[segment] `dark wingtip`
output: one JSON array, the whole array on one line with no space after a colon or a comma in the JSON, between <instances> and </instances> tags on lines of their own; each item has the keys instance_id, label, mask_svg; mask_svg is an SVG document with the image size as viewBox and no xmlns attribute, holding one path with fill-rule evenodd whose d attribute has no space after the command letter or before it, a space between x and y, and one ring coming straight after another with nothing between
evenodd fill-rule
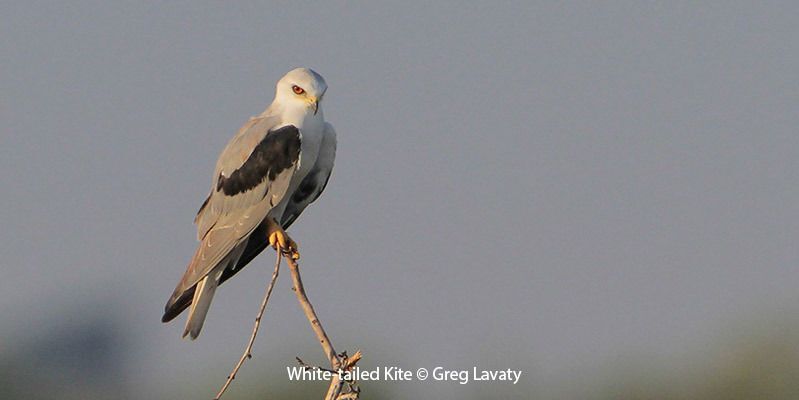
<instances>
[{"instance_id":1,"label":"dark wingtip","mask_svg":"<svg viewBox=\"0 0 799 400\"><path fill-rule=\"evenodd\" d=\"M180 311L176 311L176 308L177 309L172 301L171 301L166 305L164 313L161 319L162 323L166 323L172 320L178 315L179 315Z\"/></svg>"},{"instance_id":2,"label":"dark wingtip","mask_svg":"<svg viewBox=\"0 0 799 400\"><path fill-rule=\"evenodd\" d=\"M176 299L174 298L170 298L165 307L165 311L162 317L161 321L164 323L171 321L184 311L190 305L193 298L194 292L195 287L192 287Z\"/></svg>"}]
</instances>

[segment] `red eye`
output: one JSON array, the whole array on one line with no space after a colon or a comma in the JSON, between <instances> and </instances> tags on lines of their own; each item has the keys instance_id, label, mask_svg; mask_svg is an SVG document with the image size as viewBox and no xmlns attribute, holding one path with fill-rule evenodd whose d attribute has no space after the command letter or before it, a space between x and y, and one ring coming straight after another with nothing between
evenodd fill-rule
<instances>
[{"instance_id":1,"label":"red eye","mask_svg":"<svg viewBox=\"0 0 799 400\"><path fill-rule=\"evenodd\" d=\"M293 85L292 88L293 92L298 95L301 95L305 93L305 90L302 88L296 85Z\"/></svg>"}]
</instances>

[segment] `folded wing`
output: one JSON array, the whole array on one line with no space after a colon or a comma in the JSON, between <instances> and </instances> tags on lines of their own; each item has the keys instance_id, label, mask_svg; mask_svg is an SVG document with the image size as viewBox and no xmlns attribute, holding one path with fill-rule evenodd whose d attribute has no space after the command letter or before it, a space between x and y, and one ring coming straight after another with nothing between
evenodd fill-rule
<instances>
[{"instance_id":1,"label":"folded wing","mask_svg":"<svg viewBox=\"0 0 799 400\"><path fill-rule=\"evenodd\" d=\"M300 156L301 138L299 130L293 126L275 127L276 119L268 117L252 118L228 144L218 160L211 193L201 207L195 220L198 230L198 238L201 242L178 285L166 305L163 322L171 320L191 303L196 284L214 271L213 278L221 282L222 271L235 264L246 246L249 237L266 217L271 209L283 200L297 167Z\"/></svg>"}]
</instances>

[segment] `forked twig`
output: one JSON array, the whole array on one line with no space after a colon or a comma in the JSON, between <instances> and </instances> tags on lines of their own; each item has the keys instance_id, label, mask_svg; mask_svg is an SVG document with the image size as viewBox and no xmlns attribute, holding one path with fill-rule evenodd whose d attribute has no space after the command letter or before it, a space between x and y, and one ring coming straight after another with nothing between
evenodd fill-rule
<instances>
[{"instance_id":1,"label":"forked twig","mask_svg":"<svg viewBox=\"0 0 799 400\"><path fill-rule=\"evenodd\" d=\"M359 399L360 389L355 379L340 379L343 377L339 374L347 371L351 371L362 357L362 353L358 351L352 356L348 356L346 351L337 355L341 362L341 366L339 370L331 370L333 369L308 364L298 357L295 358L299 365L306 370L314 370L325 371L339 378L338 382L332 381L325 396L326 400L330 396L334 399L338 400L355 399ZM347 390L343 391L345 383L347 386Z\"/></svg>"},{"instance_id":2,"label":"forked twig","mask_svg":"<svg viewBox=\"0 0 799 400\"><path fill-rule=\"evenodd\" d=\"M253 328L247 347L228 377L225 383L217 394L214 400L219 400L235 378L237 373L247 359L252 357L252 348L267 304L279 273L281 256L285 256L291 272L293 283L293 289L307 318L319 341L331 366L330 372L334 372L325 399L332 400L358 399L360 391L355 381L342 381L338 372L351 370L361 358L360 350L351 357L347 357L346 353L338 355L335 351L305 292L299 271L299 267L291 253L282 251L278 246L275 268L268 286ZM298 358L298 362L306 368L311 368ZM343 391L345 383L348 387L346 392Z\"/></svg>"},{"instance_id":3,"label":"forked twig","mask_svg":"<svg viewBox=\"0 0 799 400\"><path fill-rule=\"evenodd\" d=\"M258 313L256 317L252 333L244 352L230 374L229 374L225 383L215 397L214 400L219 400L235 378L236 374L244 363L247 358L252 358L252 350L254 343L260 324L261 319L263 315L277 278L279 274L279 270L281 259L281 253L278 248L274 271Z\"/></svg>"}]
</instances>

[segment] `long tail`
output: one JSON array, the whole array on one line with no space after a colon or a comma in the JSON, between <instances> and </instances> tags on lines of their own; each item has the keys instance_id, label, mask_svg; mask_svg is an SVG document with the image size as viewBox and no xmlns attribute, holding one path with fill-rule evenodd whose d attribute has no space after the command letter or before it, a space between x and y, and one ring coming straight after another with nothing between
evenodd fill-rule
<instances>
[{"instance_id":1,"label":"long tail","mask_svg":"<svg viewBox=\"0 0 799 400\"><path fill-rule=\"evenodd\" d=\"M216 289L218 285L218 281L217 274L211 273L198 282L195 289L194 295L183 334L184 339L188 335L192 341L197 338L201 330Z\"/></svg>"}]
</instances>

